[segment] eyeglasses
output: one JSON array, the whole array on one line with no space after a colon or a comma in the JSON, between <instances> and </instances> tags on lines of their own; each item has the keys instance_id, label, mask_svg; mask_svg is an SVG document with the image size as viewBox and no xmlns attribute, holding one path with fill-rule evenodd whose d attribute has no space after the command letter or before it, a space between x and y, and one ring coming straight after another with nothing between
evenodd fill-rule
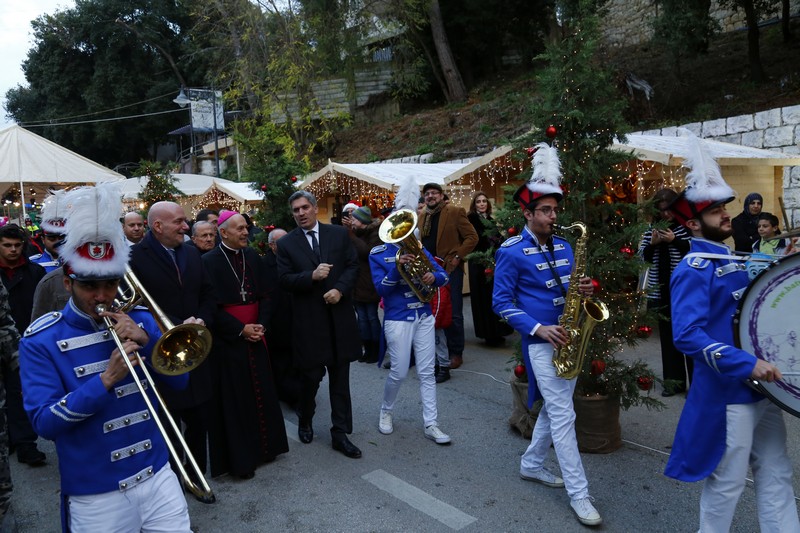
<instances>
[{"instance_id":1,"label":"eyeglasses","mask_svg":"<svg viewBox=\"0 0 800 533\"><path fill-rule=\"evenodd\" d=\"M543 215L547 217L553 214L557 215L562 212L560 207L544 206L545 207L535 208L534 211L540 211Z\"/></svg>"}]
</instances>

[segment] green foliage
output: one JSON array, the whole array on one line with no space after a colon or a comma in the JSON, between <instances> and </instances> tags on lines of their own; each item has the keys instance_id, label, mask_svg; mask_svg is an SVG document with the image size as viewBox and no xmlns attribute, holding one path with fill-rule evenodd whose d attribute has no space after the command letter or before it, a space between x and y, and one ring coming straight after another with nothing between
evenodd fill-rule
<instances>
[{"instance_id":1,"label":"green foliage","mask_svg":"<svg viewBox=\"0 0 800 533\"><path fill-rule=\"evenodd\" d=\"M253 189L264 192L264 198L254 218L254 223L267 231L258 234L253 246L262 253L266 248L266 240L270 229L279 228L289 231L295 225L288 207L288 198L296 189L295 185L299 177L309 171L306 164L290 157L291 152L287 150L287 138L281 130L271 123L259 124L251 122L240 122L235 135L237 143L248 156L243 169L243 181L253 182Z\"/></svg>"},{"instance_id":2,"label":"green foliage","mask_svg":"<svg viewBox=\"0 0 800 533\"><path fill-rule=\"evenodd\" d=\"M155 145L165 141L167 132L188 122L187 113L162 114L108 122L109 118L179 110L171 101L182 83L191 84L202 78L207 69L194 52L197 41L185 37L193 21L184 3L124 0L94 0L79 2L72 8L42 15L32 22L33 44L23 65L27 86L17 86L6 93L6 109L9 116L47 138L98 162L111 166L150 157ZM106 121L56 126L59 122L68 123L99 120Z\"/></svg>"},{"instance_id":3,"label":"green foliage","mask_svg":"<svg viewBox=\"0 0 800 533\"><path fill-rule=\"evenodd\" d=\"M665 47L669 50L678 74L681 59L695 57L699 54L707 52L711 37L719 30L719 25L709 14L710 0L660 0L658 14L653 20L654 38L655 44Z\"/></svg>"},{"instance_id":4,"label":"green foliage","mask_svg":"<svg viewBox=\"0 0 800 533\"><path fill-rule=\"evenodd\" d=\"M133 172L137 176L146 176L149 180L137 197L146 205L144 209L145 213L149 210L152 205L160 201L174 201L176 195L181 195L182 193L175 185L175 180L173 173L176 169L176 165L172 164L163 165L160 163L143 160L139 162L139 167Z\"/></svg>"}]
</instances>

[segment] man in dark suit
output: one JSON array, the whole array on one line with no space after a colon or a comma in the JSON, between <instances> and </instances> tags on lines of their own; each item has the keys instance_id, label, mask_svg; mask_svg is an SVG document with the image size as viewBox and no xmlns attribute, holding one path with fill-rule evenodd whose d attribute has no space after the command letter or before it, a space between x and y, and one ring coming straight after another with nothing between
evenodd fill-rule
<instances>
[{"instance_id":1,"label":"man in dark suit","mask_svg":"<svg viewBox=\"0 0 800 533\"><path fill-rule=\"evenodd\" d=\"M130 266L141 283L156 303L174 324L193 323L210 326L216 309L213 287L206 273L199 253L196 248L184 245L184 235L188 229L185 213L181 206L172 202L158 202L151 207L148 214L148 225L150 229L143 239L131 248ZM189 373L189 386L183 390L164 389L162 393L173 417L185 424L185 440L201 471L206 471L207 453L207 419L212 387L212 367L206 362Z\"/></svg>"},{"instance_id":2,"label":"man in dark suit","mask_svg":"<svg viewBox=\"0 0 800 533\"><path fill-rule=\"evenodd\" d=\"M302 374L301 396L298 406L298 434L301 442L310 443L313 438L312 421L316 407L315 396L327 368L328 375L332 425L331 431L333 448L351 458L361 457L361 451L346 438L352 431L352 412L349 381L349 365L361 355L361 344L351 296L358 274L358 257L345 228L317 222L317 198L301 189L290 196L289 204L298 227L278 241L277 263L281 287L292 294L294 352L296 365Z\"/></svg>"}]
</instances>

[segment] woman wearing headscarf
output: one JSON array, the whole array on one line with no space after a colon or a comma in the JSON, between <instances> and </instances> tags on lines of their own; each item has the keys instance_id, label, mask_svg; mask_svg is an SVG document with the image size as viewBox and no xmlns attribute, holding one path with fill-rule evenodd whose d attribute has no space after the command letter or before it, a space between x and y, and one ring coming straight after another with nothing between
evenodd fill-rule
<instances>
[{"instance_id":1,"label":"woman wearing headscarf","mask_svg":"<svg viewBox=\"0 0 800 533\"><path fill-rule=\"evenodd\" d=\"M751 193L745 198L743 212L732 219L733 235L736 251L748 253L752 252L754 244L759 240L758 227L758 220L763 207L763 197L758 193Z\"/></svg>"}]
</instances>

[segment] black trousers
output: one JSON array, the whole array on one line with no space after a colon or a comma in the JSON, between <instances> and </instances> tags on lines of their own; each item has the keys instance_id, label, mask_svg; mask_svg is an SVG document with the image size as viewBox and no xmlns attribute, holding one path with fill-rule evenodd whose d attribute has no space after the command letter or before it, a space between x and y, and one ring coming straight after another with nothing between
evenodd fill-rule
<instances>
[{"instance_id":1,"label":"black trousers","mask_svg":"<svg viewBox=\"0 0 800 533\"><path fill-rule=\"evenodd\" d=\"M686 356L675 347L671 320L659 319L659 334L661 347L663 376L663 380L676 380L683 384L678 386L685 388L691 383L693 368L693 359ZM671 313L670 307L661 308L660 312L669 317Z\"/></svg>"},{"instance_id":2,"label":"black trousers","mask_svg":"<svg viewBox=\"0 0 800 533\"><path fill-rule=\"evenodd\" d=\"M211 401L199 405L177 410L169 410L179 428L183 425L183 438L196 461L200 471L205 473L207 468L208 448L208 429L207 420L210 415ZM172 443L179 455L185 460L185 456L177 438L168 430ZM187 463L186 469L188 473L192 470ZM173 464L173 469L178 472Z\"/></svg>"},{"instance_id":3,"label":"black trousers","mask_svg":"<svg viewBox=\"0 0 800 533\"><path fill-rule=\"evenodd\" d=\"M311 424L316 408L316 394L327 369L329 377L329 394L331 409L331 435L334 440L352 432L352 410L349 381L350 361L345 362L336 362L327 366L323 365L313 368L300 370L301 378L300 397L297 410L300 425Z\"/></svg>"},{"instance_id":4,"label":"black trousers","mask_svg":"<svg viewBox=\"0 0 800 533\"><path fill-rule=\"evenodd\" d=\"M28 445L35 445L38 437L24 409L23 403L21 383L19 369L14 370L8 370L4 373L4 377L6 392L6 408L9 438L9 443L12 448L19 448Z\"/></svg>"}]
</instances>

